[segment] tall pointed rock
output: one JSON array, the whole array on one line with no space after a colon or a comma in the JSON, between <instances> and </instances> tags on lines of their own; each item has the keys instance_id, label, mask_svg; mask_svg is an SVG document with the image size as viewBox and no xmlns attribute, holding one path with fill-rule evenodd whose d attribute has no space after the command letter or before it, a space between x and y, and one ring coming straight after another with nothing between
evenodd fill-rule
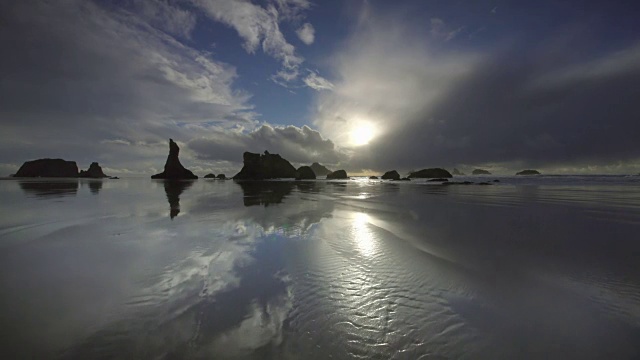
<instances>
[{"instance_id":1,"label":"tall pointed rock","mask_svg":"<svg viewBox=\"0 0 640 360\"><path fill-rule=\"evenodd\" d=\"M189 170L183 167L179 160L179 148L177 144L171 139L170 140L169 145L170 149L169 154L162 173L151 176L152 179L166 179L170 180L191 179L195 179L199 178Z\"/></svg>"}]
</instances>

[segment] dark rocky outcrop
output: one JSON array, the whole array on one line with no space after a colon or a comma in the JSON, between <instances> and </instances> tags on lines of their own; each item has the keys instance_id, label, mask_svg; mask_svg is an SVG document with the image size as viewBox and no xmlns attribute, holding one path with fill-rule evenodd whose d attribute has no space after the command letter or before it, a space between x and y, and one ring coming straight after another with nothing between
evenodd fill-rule
<instances>
[{"instance_id":1,"label":"dark rocky outcrop","mask_svg":"<svg viewBox=\"0 0 640 360\"><path fill-rule=\"evenodd\" d=\"M82 178L107 178L108 176L104 174L104 173L102 169L97 162L92 162L88 170L84 171L84 170L80 171L79 175L78 176Z\"/></svg>"},{"instance_id":2,"label":"dark rocky outcrop","mask_svg":"<svg viewBox=\"0 0 640 360\"><path fill-rule=\"evenodd\" d=\"M215 179L216 177L216 175L212 173L210 173L206 175L202 178L209 179Z\"/></svg>"},{"instance_id":3,"label":"dark rocky outcrop","mask_svg":"<svg viewBox=\"0 0 640 360\"><path fill-rule=\"evenodd\" d=\"M370 176L369 179L374 180L378 180L378 177L376 176Z\"/></svg>"},{"instance_id":4,"label":"dark rocky outcrop","mask_svg":"<svg viewBox=\"0 0 640 360\"><path fill-rule=\"evenodd\" d=\"M226 180L226 175L224 174L219 174L216 178L216 179L221 180Z\"/></svg>"},{"instance_id":5,"label":"dark rocky outcrop","mask_svg":"<svg viewBox=\"0 0 640 360\"><path fill-rule=\"evenodd\" d=\"M329 169L322 165L316 162L314 162L310 167L313 171L316 176L325 176L327 175L332 172Z\"/></svg>"},{"instance_id":6,"label":"dark rocky outcrop","mask_svg":"<svg viewBox=\"0 0 640 360\"><path fill-rule=\"evenodd\" d=\"M270 154L267 150L263 155L247 152L243 154L244 165L240 172L233 177L234 180L258 180L282 178L296 178L296 169L286 160L277 154Z\"/></svg>"},{"instance_id":7,"label":"dark rocky outcrop","mask_svg":"<svg viewBox=\"0 0 640 360\"><path fill-rule=\"evenodd\" d=\"M529 170L524 170L516 173L516 175L541 175L541 173L536 170L528 169Z\"/></svg>"},{"instance_id":8,"label":"dark rocky outcrop","mask_svg":"<svg viewBox=\"0 0 640 360\"><path fill-rule=\"evenodd\" d=\"M494 179L493 182L496 183L500 182L500 180L496 179Z\"/></svg>"},{"instance_id":9,"label":"dark rocky outcrop","mask_svg":"<svg viewBox=\"0 0 640 360\"><path fill-rule=\"evenodd\" d=\"M401 181L410 181L410 178L406 177L399 179Z\"/></svg>"},{"instance_id":10,"label":"dark rocky outcrop","mask_svg":"<svg viewBox=\"0 0 640 360\"><path fill-rule=\"evenodd\" d=\"M316 179L316 175L310 166L302 166L297 169L296 178L296 180L305 180Z\"/></svg>"},{"instance_id":11,"label":"dark rocky outcrop","mask_svg":"<svg viewBox=\"0 0 640 360\"><path fill-rule=\"evenodd\" d=\"M450 181L446 178L437 178L433 179L429 179L428 182L445 182Z\"/></svg>"},{"instance_id":12,"label":"dark rocky outcrop","mask_svg":"<svg viewBox=\"0 0 640 360\"><path fill-rule=\"evenodd\" d=\"M66 161L62 159L52 159L47 158L24 162L14 177L78 177L78 168L76 162L72 161Z\"/></svg>"},{"instance_id":13,"label":"dark rocky outcrop","mask_svg":"<svg viewBox=\"0 0 640 360\"><path fill-rule=\"evenodd\" d=\"M447 170L440 168L427 168L429 169L418 170L420 171L412 172L409 176L409 178L452 178L452 176Z\"/></svg>"},{"instance_id":14,"label":"dark rocky outcrop","mask_svg":"<svg viewBox=\"0 0 640 360\"><path fill-rule=\"evenodd\" d=\"M490 175L491 173L489 171L482 169L474 169L472 172L473 175Z\"/></svg>"},{"instance_id":15,"label":"dark rocky outcrop","mask_svg":"<svg viewBox=\"0 0 640 360\"><path fill-rule=\"evenodd\" d=\"M349 178L345 170L337 170L328 174L327 174L326 178L329 179L349 179Z\"/></svg>"},{"instance_id":16,"label":"dark rocky outcrop","mask_svg":"<svg viewBox=\"0 0 640 360\"><path fill-rule=\"evenodd\" d=\"M400 180L400 176L398 172L395 170L391 170L393 171L388 171L383 174L381 178L381 179L386 180Z\"/></svg>"},{"instance_id":17,"label":"dark rocky outcrop","mask_svg":"<svg viewBox=\"0 0 640 360\"><path fill-rule=\"evenodd\" d=\"M460 172L457 168L454 168L452 172L452 175L457 176L463 176L466 175L462 172Z\"/></svg>"},{"instance_id":18,"label":"dark rocky outcrop","mask_svg":"<svg viewBox=\"0 0 640 360\"><path fill-rule=\"evenodd\" d=\"M183 167L179 160L179 148L177 144L171 139L170 140L169 145L170 151L162 173L154 175L150 178L155 179L180 180L183 179L195 179L199 178L189 170Z\"/></svg>"}]
</instances>

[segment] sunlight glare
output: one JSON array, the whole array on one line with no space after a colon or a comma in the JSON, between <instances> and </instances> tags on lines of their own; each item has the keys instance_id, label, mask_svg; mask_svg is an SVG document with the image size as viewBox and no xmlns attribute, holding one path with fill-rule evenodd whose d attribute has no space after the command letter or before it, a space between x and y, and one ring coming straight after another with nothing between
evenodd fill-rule
<instances>
[{"instance_id":1,"label":"sunlight glare","mask_svg":"<svg viewBox=\"0 0 640 360\"><path fill-rule=\"evenodd\" d=\"M368 123L362 123L355 127L350 133L351 139L352 144L356 146L366 145L371 141L375 134L374 128L372 124Z\"/></svg>"}]
</instances>

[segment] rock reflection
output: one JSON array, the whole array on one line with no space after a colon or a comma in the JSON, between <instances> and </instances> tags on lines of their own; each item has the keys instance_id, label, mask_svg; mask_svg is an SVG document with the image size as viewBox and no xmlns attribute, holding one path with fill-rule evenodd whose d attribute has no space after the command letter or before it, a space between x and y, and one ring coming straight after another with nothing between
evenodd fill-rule
<instances>
[{"instance_id":1,"label":"rock reflection","mask_svg":"<svg viewBox=\"0 0 640 360\"><path fill-rule=\"evenodd\" d=\"M101 180L97 180L99 181L90 181L88 185L89 185L90 192L95 195L99 194L99 193L102 188L103 184Z\"/></svg>"},{"instance_id":2,"label":"rock reflection","mask_svg":"<svg viewBox=\"0 0 640 360\"><path fill-rule=\"evenodd\" d=\"M180 212L180 196L185 190L189 188L193 185L193 181L174 181L168 180L164 182L164 187L166 194L170 207L170 218L172 219L176 217Z\"/></svg>"},{"instance_id":3,"label":"rock reflection","mask_svg":"<svg viewBox=\"0 0 640 360\"><path fill-rule=\"evenodd\" d=\"M271 204L276 204L281 203L284 198L290 194L294 187L294 183L290 182L268 181L243 181L237 183L242 189L244 195L243 200L245 206L264 205L265 207Z\"/></svg>"},{"instance_id":4,"label":"rock reflection","mask_svg":"<svg viewBox=\"0 0 640 360\"><path fill-rule=\"evenodd\" d=\"M65 181L19 181L20 188L28 195L33 195L37 197L41 197L52 198L76 195L78 190L79 184L77 180L69 180Z\"/></svg>"}]
</instances>

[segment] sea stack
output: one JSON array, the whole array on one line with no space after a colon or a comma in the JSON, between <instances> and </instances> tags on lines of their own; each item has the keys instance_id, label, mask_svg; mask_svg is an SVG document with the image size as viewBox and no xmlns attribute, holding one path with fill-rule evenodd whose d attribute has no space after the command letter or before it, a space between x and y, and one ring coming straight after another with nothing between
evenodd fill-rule
<instances>
[{"instance_id":1,"label":"sea stack","mask_svg":"<svg viewBox=\"0 0 640 360\"><path fill-rule=\"evenodd\" d=\"M490 175L491 173L489 171L482 169L475 169L472 171L472 175Z\"/></svg>"},{"instance_id":2,"label":"sea stack","mask_svg":"<svg viewBox=\"0 0 640 360\"><path fill-rule=\"evenodd\" d=\"M516 175L541 175L541 173L539 171L535 170L527 169L529 170L524 170L516 173Z\"/></svg>"},{"instance_id":3,"label":"sea stack","mask_svg":"<svg viewBox=\"0 0 640 360\"><path fill-rule=\"evenodd\" d=\"M322 165L316 162L314 162L310 167L313 171L316 176L325 176L331 172L329 169Z\"/></svg>"},{"instance_id":4,"label":"sea stack","mask_svg":"<svg viewBox=\"0 0 640 360\"><path fill-rule=\"evenodd\" d=\"M243 153L243 159L244 165L240 172L233 177L234 180L258 180L282 178L296 178L296 168L278 154L271 154L266 150L263 155L247 152Z\"/></svg>"},{"instance_id":5,"label":"sea stack","mask_svg":"<svg viewBox=\"0 0 640 360\"><path fill-rule=\"evenodd\" d=\"M326 179L349 179L345 170L337 170L328 174L327 173Z\"/></svg>"},{"instance_id":6,"label":"sea stack","mask_svg":"<svg viewBox=\"0 0 640 360\"><path fill-rule=\"evenodd\" d=\"M170 138L169 145L170 149L169 154L162 173L151 176L152 179L166 179L170 180L193 179L199 178L189 170L183 167L179 160L179 148L177 144Z\"/></svg>"},{"instance_id":7,"label":"sea stack","mask_svg":"<svg viewBox=\"0 0 640 360\"><path fill-rule=\"evenodd\" d=\"M80 171L79 175L78 176L82 178L107 178L108 176L104 174L104 173L102 169L97 162L92 162L88 170L84 171L84 170Z\"/></svg>"},{"instance_id":8,"label":"sea stack","mask_svg":"<svg viewBox=\"0 0 640 360\"><path fill-rule=\"evenodd\" d=\"M420 171L412 172L409 176L409 178L450 178L454 177L446 170L441 168L427 168L429 169L418 170Z\"/></svg>"},{"instance_id":9,"label":"sea stack","mask_svg":"<svg viewBox=\"0 0 640 360\"><path fill-rule=\"evenodd\" d=\"M310 166L302 166L297 169L296 180L307 180L316 179L316 175Z\"/></svg>"},{"instance_id":10,"label":"sea stack","mask_svg":"<svg viewBox=\"0 0 640 360\"><path fill-rule=\"evenodd\" d=\"M386 180L400 180L400 176L398 172L395 170L390 171L384 172L386 173L382 175L381 179Z\"/></svg>"},{"instance_id":11,"label":"sea stack","mask_svg":"<svg viewBox=\"0 0 640 360\"><path fill-rule=\"evenodd\" d=\"M215 174L211 173L208 174L203 177L206 179L214 179L216 178Z\"/></svg>"},{"instance_id":12,"label":"sea stack","mask_svg":"<svg viewBox=\"0 0 640 360\"><path fill-rule=\"evenodd\" d=\"M15 177L78 177L78 168L76 162L72 161L66 161L62 159L52 159L46 158L25 162L14 176Z\"/></svg>"}]
</instances>

